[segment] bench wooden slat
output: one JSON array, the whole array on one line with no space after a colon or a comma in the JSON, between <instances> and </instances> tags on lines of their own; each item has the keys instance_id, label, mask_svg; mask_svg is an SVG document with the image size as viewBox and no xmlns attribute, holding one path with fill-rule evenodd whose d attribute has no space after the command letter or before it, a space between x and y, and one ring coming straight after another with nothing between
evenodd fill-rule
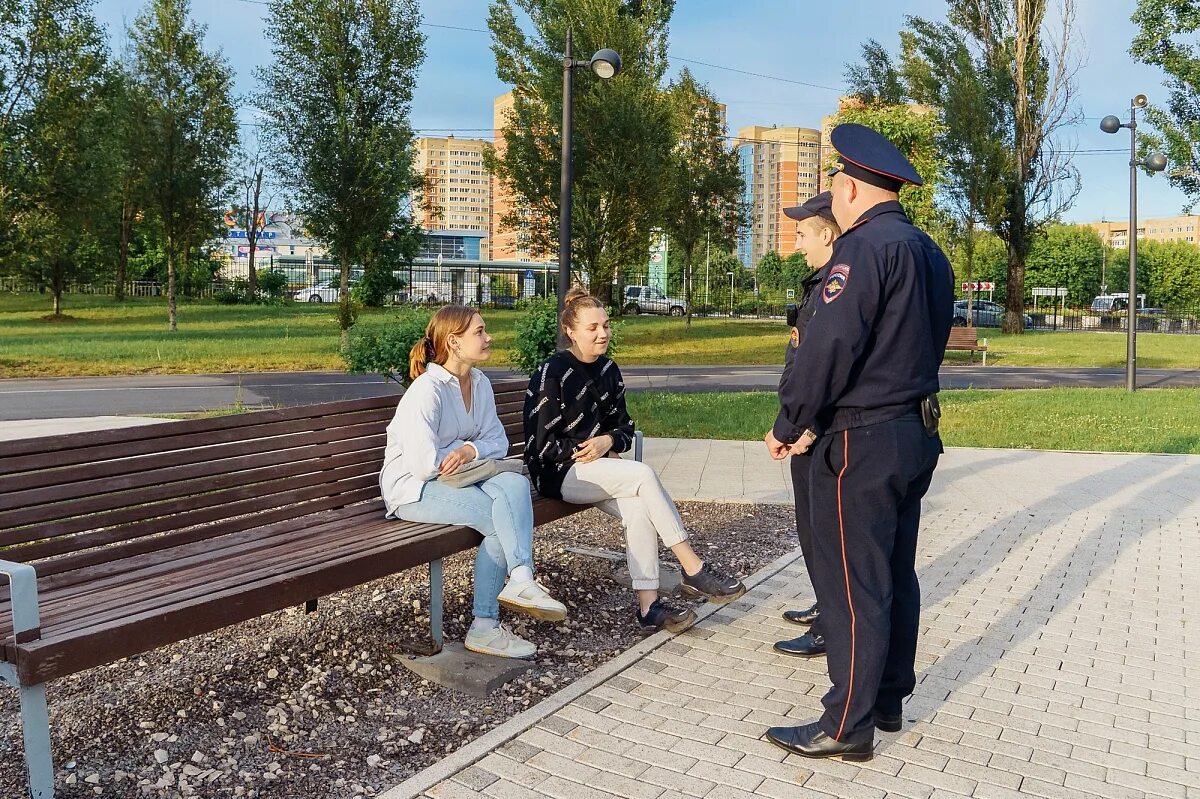
<instances>
[{"instance_id":1,"label":"bench wooden slat","mask_svg":"<svg viewBox=\"0 0 1200 799\"><path fill-rule=\"evenodd\" d=\"M278 493L289 488L329 483L335 474L343 479L365 473L378 473L384 447L378 446L321 458L181 481L177 483L160 483L132 491L123 491L8 511L0 515L0 547L64 536L66 529L73 533L99 526L110 527L115 523L110 521L132 509L134 517L124 521L158 517L170 512L179 527L191 526L189 515L196 504L201 508L230 501L261 499L263 509L278 506ZM330 491L335 492L340 487L330 484Z\"/></svg>"},{"instance_id":2,"label":"bench wooden slat","mask_svg":"<svg viewBox=\"0 0 1200 799\"><path fill-rule=\"evenodd\" d=\"M182 467L197 463L264 453L272 454L280 450L340 441L360 428L379 433L381 425L378 419L340 427L331 427L319 430L306 430L259 438L237 439L228 443L172 450L168 456L175 466ZM47 469L0 477L0 495L59 485L64 483L143 473L160 467L165 454L152 452L147 454L85 463L69 466L70 481L64 479L69 473L64 469Z\"/></svg>"},{"instance_id":3,"label":"bench wooden slat","mask_svg":"<svg viewBox=\"0 0 1200 799\"><path fill-rule=\"evenodd\" d=\"M240 441L246 438L309 430L332 425L339 416L355 417L360 414L363 420L391 417L399 397L378 397L341 403L331 403L205 419L189 420L68 435L26 439L4 443L0 450L0 476L29 470L53 468L98 460L106 460L206 444ZM178 441L178 446L163 446L163 441ZM330 416L330 406L337 406L336 416ZM312 424L318 418L322 424Z\"/></svg>"},{"instance_id":4,"label":"bench wooden slat","mask_svg":"<svg viewBox=\"0 0 1200 799\"><path fill-rule=\"evenodd\" d=\"M270 468L287 467L362 450L369 446L381 451L384 440L376 423L324 431L320 442L310 443L305 436L288 436L289 441L279 443L278 447L242 455L227 454L225 448L210 448L188 453L187 463L176 463L174 458L145 461L141 470L89 478L79 474L71 482L0 494L0 529L10 526L3 512L15 509L29 510L35 507L155 486L168 491L172 485L182 496L194 492L192 480L213 477L215 486L218 478ZM97 469L110 465L118 472L118 464L96 464ZM269 446L271 440L252 443Z\"/></svg>"},{"instance_id":5,"label":"bench wooden slat","mask_svg":"<svg viewBox=\"0 0 1200 799\"><path fill-rule=\"evenodd\" d=\"M253 529L224 537L219 540L175 547L167 552L158 552L87 570L88 579L60 585L49 586L44 598L43 629L51 634L57 619L81 600L132 582L138 582L138 595L153 593L161 578L180 587L189 581L188 573L198 571L208 562L226 559L233 552L265 547L272 541L285 540L292 546L306 548L337 542L340 535L358 535L360 530L374 526L392 526L397 523L385 519L380 509L372 504L366 504L354 509L355 513L330 513Z\"/></svg>"},{"instance_id":6,"label":"bench wooden slat","mask_svg":"<svg viewBox=\"0 0 1200 799\"><path fill-rule=\"evenodd\" d=\"M63 535L44 542L6 549L6 559L24 562L108 544L113 544L180 529L177 516L187 511L189 525L195 526L233 516L254 514L266 510L325 497L336 497L359 488L378 488L377 475L373 473L362 474L363 464L343 469L298 477L273 487L275 491L267 497L261 496L257 486L226 490L213 497L213 504L201 510L191 509L190 498L173 500L156 505L121 509L96 516L56 523ZM130 522L150 522L136 526ZM334 486L333 480L342 481Z\"/></svg>"}]
</instances>

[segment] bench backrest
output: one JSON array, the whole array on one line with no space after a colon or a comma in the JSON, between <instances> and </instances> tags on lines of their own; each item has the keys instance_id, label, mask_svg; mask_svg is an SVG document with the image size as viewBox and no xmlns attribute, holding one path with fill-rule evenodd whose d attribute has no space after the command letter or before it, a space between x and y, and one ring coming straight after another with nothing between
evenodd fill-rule
<instances>
[{"instance_id":1,"label":"bench backrest","mask_svg":"<svg viewBox=\"0 0 1200 799\"><path fill-rule=\"evenodd\" d=\"M383 512L378 485L388 426L399 398L399 393L388 396L72 435L9 442L0 447L0 559L35 563L42 578L297 518L320 511L334 511L372 502ZM510 455L523 452L522 405L526 384L520 380L494 383L498 410L511 442Z\"/></svg>"},{"instance_id":2,"label":"bench backrest","mask_svg":"<svg viewBox=\"0 0 1200 799\"><path fill-rule=\"evenodd\" d=\"M951 327L948 342L948 346L975 346L978 342L977 329L973 327Z\"/></svg>"}]
</instances>

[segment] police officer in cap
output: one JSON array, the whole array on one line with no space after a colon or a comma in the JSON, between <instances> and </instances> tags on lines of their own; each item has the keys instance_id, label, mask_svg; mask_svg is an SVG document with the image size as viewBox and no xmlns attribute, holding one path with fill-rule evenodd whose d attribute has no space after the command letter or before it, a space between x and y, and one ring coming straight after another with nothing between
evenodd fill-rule
<instances>
[{"instance_id":1,"label":"police officer in cap","mask_svg":"<svg viewBox=\"0 0 1200 799\"><path fill-rule=\"evenodd\" d=\"M821 613L831 687L823 698L824 712L817 721L796 727L772 727L767 740L804 757L867 760L873 756L874 730L897 731L902 727L902 701L913 692L920 603L915 557L921 500L928 488L942 448L937 428L938 371L952 325L953 272L942 250L907 218L897 198L903 184L922 184L919 174L889 140L865 126L844 123L833 130L830 138L839 158L830 172L833 215L842 229L811 319L780 393L780 413L765 442L776 460L813 449L809 477L814 560L812 575Z\"/></svg>"},{"instance_id":2,"label":"police officer in cap","mask_svg":"<svg viewBox=\"0 0 1200 799\"><path fill-rule=\"evenodd\" d=\"M831 210L831 192L823 192L809 199L801 205L784 209L785 215L797 221L797 248L815 271L802 282L802 295L789 322L793 325L783 373L780 383L781 387L789 383L794 359L817 304L817 293L827 277L834 244L841 231ZM809 498L810 452L792 458L790 463L795 505L797 535L806 565L811 575L814 566ZM821 629L819 603L805 609L789 609L782 616L792 623L809 627L807 632L795 638L774 643L774 651L793 656L810 658L824 655L826 650Z\"/></svg>"}]
</instances>

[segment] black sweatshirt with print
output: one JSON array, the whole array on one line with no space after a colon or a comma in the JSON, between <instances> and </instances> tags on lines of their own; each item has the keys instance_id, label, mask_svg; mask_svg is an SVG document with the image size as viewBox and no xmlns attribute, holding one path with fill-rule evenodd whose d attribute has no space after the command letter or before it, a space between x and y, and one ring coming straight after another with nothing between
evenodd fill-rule
<instances>
[{"instance_id":1,"label":"black sweatshirt with print","mask_svg":"<svg viewBox=\"0 0 1200 799\"><path fill-rule=\"evenodd\" d=\"M573 464L572 455L577 446L588 439L605 434L613 436L613 452L626 452L633 446L634 426L626 408L624 382L617 364L603 355L591 364L579 362L569 351L561 351L550 357L532 376L524 400L525 459L533 482L541 495L560 499L563 479Z\"/></svg>"}]
</instances>

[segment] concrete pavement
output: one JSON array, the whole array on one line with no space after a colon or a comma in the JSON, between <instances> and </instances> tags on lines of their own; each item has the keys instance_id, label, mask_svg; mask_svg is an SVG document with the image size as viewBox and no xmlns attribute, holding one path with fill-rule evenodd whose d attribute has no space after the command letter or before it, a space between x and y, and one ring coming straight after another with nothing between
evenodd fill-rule
<instances>
[{"instance_id":1,"label":"concrete pavement","mask_svg":"<svg viewBox=\"0 0 1200 799\"><path fill-rule=\"evenodd\" d=\"M1200 457L953 449L947 451L928 499L918 561L924 596L916 692L906 706L903 732L877 735L875 759L862 765L797 758L759 739L767 725L800 723L818 716L827 683L824 661L789 658L771 651L773 641L798 634L779 612L811 602L811 590L796 553L764 571L746 598L711 615L687 635L654 637L623 657L383 795L387 799L482 797L578 799L737 799L810 796L881 799L1153 797L1200 798L1200 648L1194 623L1200 604ZM676 498L720 499L718 486L741 468L741 484L730 483L729 500L776 501L789 495L780 467L766 469L753 447L738 443L650 440L646 451Z\"/></svg>"}]
</instances>

